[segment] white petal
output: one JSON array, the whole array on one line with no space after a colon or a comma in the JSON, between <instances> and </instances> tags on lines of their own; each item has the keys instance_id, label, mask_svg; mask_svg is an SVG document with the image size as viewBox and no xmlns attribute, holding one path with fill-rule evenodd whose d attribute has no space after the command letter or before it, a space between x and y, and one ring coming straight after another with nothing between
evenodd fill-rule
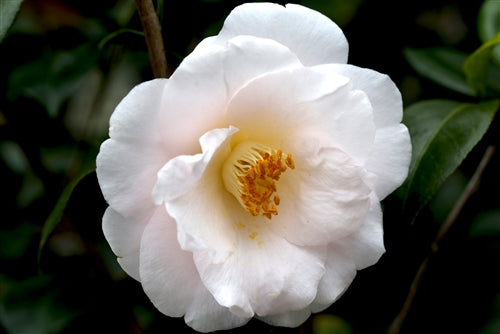
<instances>
[{"instance_id":1,"label":"white petal","mask_svg":"<svg viewBox=\"0 0 500 334\"><path fill-rule=\"evenodd\" d=\"M192 254L181 250L176 239L176 231L175 222L168 215L165 210L157 210L156 214L151 220L144 231L141 244L140 257L140 275L142 284L146 293L156 307L162 312L170 316L178 317L184 315L189 305L193 302L196 290L199 284L199 278L192 259Z\"/></svg>"},{"instance_id":2,"label":"white petal","mask_svg":"<svg viewBox=\"0 0 500 334\"><path fill-rule=\"evenodd\" d=\"M136 86L123 98L114 111L110 119L110 126L109 133L110 137L116 140L131 141L138 141L142 143L158 143L160 137L158 131L151 131L158 128L158 118L161 111L161 98L162 94L169 82L167 79L156 79L139 84Z\"/></svg>"},{"instance_id":3,"label":"white petal","mask_svg":"<svg viewBox=\"0 0 500 334\"><path fill-rule=\"evenodd\" d=\"M383 224L382 213L379 201L373 194L371 197L371 205L369 213L363 223L357 231L339 242L339 245L345 249L347 249L351 258L356 265L356 269L360 270L377 263L380 258L385 252L383 236Z\"/></svg>"},{"instance_id":4,"label":"white petal","mask_svg":"<svg viewBox=\"0 0 500 334\"><path fill-rule=\"evenodd\" d=\"M250 36L238 36L229 40L226 45L226 55L224 61L224 74L229 96L233 96L236 91L240 89L251 80L263 74L300 67L303 67L298 58L286 47L276 41Z\"/></svg>"},{"instance_id":5,"label":"white petal","mask_svg":"<svg viewBox=\"0 0 500 334\"><path fill-rule=\"evenodd\" d=\"M195 299L186 312L185 321L189 326L200 332L212 332L212 331L229 329L242 326L248 322L251 318L249 317L239 317L229 311L229 309L221 306L204 286L200 283Z\"/></svg>"},{"instance_id":6,"label":"white petal","mask_svg":"<svg viewBox=\"0 0 500 334\"><path fill-rule=\"evenodd\" d=\"M364 221L354 233L342 239L332 243L328 247L328 252L326 264L326 271L319 285L317 297L311 307L311 312L318 312L323 310L329 306L339 298L347 289L352 282L355 276L357 271L365 268L376 263L385 251L383 239L382 214L378 200L372 193L370 211Z\"/></svg>"},{"instance_id":7,"label":"white petal","mask_svg":"<svg viewBox=\"0 0 500 334\"><path fill-rule=\"evenodd\" d=\"M100 186L106 200L110 206L124 217L139 222L149 219L155 207L151 195L151 190L156 180L156 173L169 158L168 151L162 146L159 136L160 131L158 121L160 111L161 99L158 98L167 84L168 80L153 80L135 87L121 102L114 111L110 121L110 138L102 144L97 159L97 166L96 171Z\"/></svg>"},{"instance_id":8,"label":"white petal","mask_svg":"<svg viewBox=\"0 0 500 334\"><path fill-rule=\"evenodd\" d=\"M293 311L281 314L267 316L261 317L256 317L259 319L269 324L274 326L289 327L296 327L300 325L305 322L308 318L312 312L308 309L310 308L306 308L298 311Z\"/></svg>"},{"instance_id":9,"label":"white petal","mask_svg":"<svg viewBox=\"0 0 500 334\"><path fill-rule=\"evenodd\" d=\"M406 126L402 124L398 124L391 126L378 129L376 133L373 151L370 155L364 167L377 176L375 187L375 192L380 200L384 199L387 195L391 193L404 182L408 174L408 170L411 158L412 150L410 137Z\"/></svg>"},{"instance_id":10,"label":"white petal","mask_svg":"<svg viewBox=\"0 0 500 334\"><path fill-rule=\"evenodd\" d=\"M402 119L402 100L400 92L392 80L386 75L372 70L344 64L333 64L325 67L350 78L354 88L362 90L367 94L373 109L374 122L377 128L375 136L375 143L365 167L377 176L375 190L380 201L397 188L406 178L411 157L411 141L406 127L400 123Z\"/></svg>"},{"instance_id":11,"label":"white petal","mask_svg":"<svg viewBox=\"0 0 500 334\"><path fill-rule=\"evenodd\" d=\"M162 125L161 133L163 142L168 144L169 152L174 156L185 154L194 154L199 152L198 138L204 133L211 129L227 126L225 120L225 106L228 100L223 67L224 52L223 48L210 42L206 42L196 48L194 52L186 57L169 79L169 84L162 96L162 117L160 121Z\"/></svg>"},{"instance_id":12,"label":"white petal","mask_svg":"<svg viewBox=\"0 0 500 334\"><path fill-rule=\"evenodd\" d=\"M361 90L367 94L373 108L374 117L374 121L377 128L395 125L401 122L402 118L402 99L401 94L397 87L388 75L382 74L376 71L347 64L333 64L328 66L334 71L347 77L351 80L354 88Z\"/></svg>"},{"instance_id":13,"label":"white petal","mask_svg":"<svg viewBox=\"0 0 500 334\"><path fill-rule=\"evenodd\" d=\"M304 65L314 65L326 63L347 63L348 45L344 35L339 27L328 18L320 13L299 5L288 4L284 7L276 4L266 3L248 3L235 8L227 18L222 29L217 38L218 43L222 43L238 35L248 35L275 40L291 49L299 58Z\"/></svg>"},{"instance_id":14,"label":"white petal","mask_svg":"<svg viewBox=\"0 0 500 334\"><path fill-rule=\"evenodd\" d=\"M145 229L141 245L140 272L142 285L146 293L153 303L160 311L169 316L179 317L185 314L185 320L188 325L201 332L208 332L221 329L227 329L243 325L248 319L237 317L227 309L216 303L213 297L202 284L193 261L192 253L181 250L176 237L176 228L175 223L164 210L159 210Z\"/></svg>"},{"instance_id":15,"label":"white petal","mask_svg":"<svg viewBox=\"0 0 500 334\"><path fill-rule=\"evenodd\" d=\"M125 272L136 280L140 280L139 273L139 257L141 238L145 227L144 223L138 223L132 220L125 218L110 207L108 207L103 217L102 226L104 235L114 253L118 257L118 261Z\"/></svg>"},{"instance_id":16,"label":"white petal","mask_svg":"<svg viewBox=\"0 0 500 334\"><path fill-rule=\"evenodd\" d=\"M317 140L306 138L296 138L292 144L296 168L285 172L277 183L277 192L281 199L278 216L274 217L271 225L272 229L292 242L301 245L315 245L326 244L350 234L357 229L367 214L370 206L370 197L371 190L365 181L366 177L363 169L355 164L354 160L337 148L331 147L322 147Z\"/></svg>"},{"instance_id":17,"label":"white petal","mask_svg":"<svg viewBox=\"0 0 500 334\"><path fill-rule=\"evenodd\" d=\"M235 206L240 211L244 211L236 200L225 188L222 181L220 168L224 160L230 152L230 138L238 130L232 127L225 129L216 129L208 132L200 138L203 153L192 156L180 156L170 160L158 174L158 181L153 191L153 195L158 203L164 201L169 213L176 221L178 225L179 241L183 249L188 250L213 249L223 258L234 248L234 232L232 227L235 219L231 214Z\"/></svg>"},{"instance_id":18,"label":"white petal","mask_svg":"<svg viewBox=\"0 0 500 334\"><path fill-rule=\"evenodd\" d=\"M164 142L168 145L170 153L174 155L198 153L199 149L196 140L207 131L216 128L226 127L228 124L225 117L226 105L231 95L253 78L262 74L292 67L298 67L300 63L295 55L287 48L274 41L248 36L239 36L228 41L223 46L212 43L212 38L205 40L181 63L169 80L169 84L163 95L163 117L161 121L163 125L161 132Z\"/></svg>"},{"instance_id":19,"label":"white petal","mask_svg":"<svg viewBox=\"0 0 500 334\"><path fill-rule=\"evenodd\" d=\"M263 75L250 82L233 97L228 107L228 122L236 126L254 140L275 145L285 151L286 137L293 137L299 134L307 134L322 140L324 145L337 146L360 163L364 163L371 151L375 134L372 109L366 94L358 90L353 90L348 78L335 73L326 66L319 66L311 68L300 68Z\"/></svg>"},{"instance_id":20,"label":"white petal","mask_svg":"<svg viewBox=\"0 0 500 334\"><path fill-rule=\"evenodd\" d=\"M250 317L254 315L264 316L288 312L306 308L316 296L317 285L324 272L324 247L299 247L272 233L268 227L269 223L262 218L249 221L241 224L234 251L224 262L216 263L212 252L195 252L194 259L202 280L206 286L220 304L227 307L234 313L242 317Z\"/></svg>"},{"instance_id":21,"label":"white petal","mask_svg":"<svg viewBox=\"0 0 500 334\"><path fill-rule=\"evenodd\" d=\"M337 246L334 244L329 246L326 264L326 271L318 287L318 292L316 297L309 309L313 312L319 312L327 308L341 296L345 292L352 282L357 273L355 264L348 254L349 250Z\"/></svg>"}]
</instances>

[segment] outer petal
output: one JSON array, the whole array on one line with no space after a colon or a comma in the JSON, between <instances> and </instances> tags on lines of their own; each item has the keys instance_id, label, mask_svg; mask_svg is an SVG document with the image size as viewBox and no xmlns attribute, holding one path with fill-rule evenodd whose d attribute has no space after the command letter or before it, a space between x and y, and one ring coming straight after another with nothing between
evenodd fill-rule
<instances>
[{"instance_id":1,"label":"outer petal","mask_svg":"<svg viewBox=\"0 0 500 334\"><path fill-rule=\"evenodd\" d=\"M163 128L161 132L165 143L169 145L169 149L174 155L198 153L199 149L196 140L207 131L216 128L227 127L226 114L226 106L230 97L250 80L262 74L300 66L300 62L290 50L275 41L249 36L239 36L219 45L213 44L210 39L196 48L194 52L185 59L171 77L170 83L163 96Z\"/></svg>"},{"instance_id":2,"label":"outer petal","mask_svg":"<svg viewBox=\"0 0 500 334\"><path fill-rule=\"evenodd\" d=\"M324 247L298 247L288 242L281 237L274 234L268 227L268 223L262 219L251 221L242 227L237 239L234 252L224 261L217 264L211 252L195 252L194 259L202 280L206 286L220 304L227 307L234 313L243 317L250 317L254 315L264 316L277 314L304 309L312 302L316 295L318 283L324 272Z\"/></svg>"},{"instance_id":3,"label":"outer petal","mask_svg":"<svg viewBox=\"0 0 500 334\"><path fill-rule=\"evenodd\" d=\"M375 191L379 200L383 199L403 183L407 176L412 154L411 140L406 126L402 124L398 124L389 127L385 127L377 130L375 139L374 148L365 165L365 168L377 176Z\"/></svg>"},{"instance_id":4,"label":"outer petal","mask_svg":"<svg viewBox=\"0 0 500 334\"><path fill-rule=\"evenodd\" d=\"M373 194L371 197L371 206L370 211L364 222L357 231L339 242L339 245L345 249L349 249L349 254L351 258L356 265L356 269L360 270L375 264L385 252L383 236L383 226L382 213L379 201Z\"/></svg>"},{"instance_id":5,"label":"outer petal","mask_svg":"<svg viewBox=\"0 0 500 334\"><path fill-rule=\"evenodd\" d=\"M317 297L311 307L311 312L318 312L328 307L340 297L350 285L355 276L357 271L365 268L376 263L385 251L383 239L382 214L378 200L372 193L370 210L366 218L359 228L352 234L340 240L331 243L328 247L328 253L326 265L326 272L319 285Z\"/></svg>"},{"instance_id":6,"label":"outer petal","mask_svg":"<svg viewBox=\"0 0 500 334\"><path fill-rule=\"evenodd\" d=\"M141 257L140 270L141 280L145 291L153 303L159 310L167 315L176 317L184 315L186 323L195 329L202 332L208 332L221 329L227 329L240 326L247 322L248 318L240 318L231 313L228 309L223 307L216 303L213 297L202 284L192 258L192 253L181 250L177 241L175 223L161 207L145 229L141 245Z\"/></svg>"},{"instance_id":7,"label":"outer petal","mask_svg":"<svg viewBox=\"0 0 500 334\"><path fill-rule=\"evenodd\" d=\"M342 238L356 230L367 214L370 206L370 197L371 190L367 184L364 170L355 164L355 161L339 149L332 147L322 147L317 140L309 138L295 138L292 144L296 168L285 172L277 185L278 191L281 201L278 209L279 213L272 221L271 228L277 233L285 237L292 242L301 245L312 245L327 244Z\"/></svg>"},{"instance_id":8,"label":"outer petal","mask_svg":"<svg viewBox=\"0 0 500 334\"><path fill-rule=\"evenodd\" d=\"M364 91L368 96L373 107L374 119L377 130L375 137L375 145L365 167L378 177L375 188L377 195L381 200L401 185L407 176L409 164L411 157L411 142L407 128L400 123L402 119L402 100L400 92L392 80L386 75L372 70L344 64L328 65L328 67L341 74L350 78L354 88Z\"/></svg>"},{"instance_id":9,"label":"outer petal","mask_svg":"<svg viewBox=\"0 0 500 334\"><path fill-rule=\"evenodd\" d=\"M337 74L333 71L325 71L326 66L308 68L300 68L263 75L250 82L233 97L228 107L228 122L236 126L254 140L263 142L287 150L286 138L301 135L306 135L317 138L321 141L324 146L334 146L340 148L361 164L365 162L371 152L374 140L375 130L371 105L367 97L363 92L353 89L348 78Z\"/></svg>"},{"instance_id":10,"label":"outer petal","mask_svg":"<svg viewBox=\"0 0 500 334\"><path fill-rule=\"evenodd\" d=\"M339 27L328 18L320 13L299 5L288 4L284 7L276 4L266 3L248 3L235 8L227 18L222 29L217 38L217 43L222 43L238 35L248 35L276 40L291 49L299 58L303 64L308 66L326 63L347 63L348 45L344 35Z\"/></svg>"},{"instance_id":11,"label":"outer petal","mask_svg":"<svg viewBox=\"0 0 500 334\"><path fill-rule=\"evenodd\" d=\"M306 308L301 310L288 312L286 313L267 316L261 317L256 317L259 319L269 324L274 326L291 327L296 327L300 325L305 322L308 318L312 312L308 309L310 308Z\"/></svg>"},{"instance_id":12,"label":"outer petal","mask_svg":"<svg viewBox=\"0 0 500 334\"><path fill-rule=\"evenodd\" d=\"M104 197L112 208L125 218L140 222L144 222L148 220L155 208L151 195L151 190L156 181L156 173L170 157L167 150L163 147L159 137L161 125L158 121L161 108L161 99L159 99L168 82L167 80L153 80L136 86L119 104L113 114L110 121L110 138L102 144L97 159L97 175Z\"/></svg>"},{"instance_id":13,"label":"outer petal","mask_svg":"<svg viewBox=\"0 0 500 334\"><path fill-rule=\"evenodd\" d=\"M137 223L133 220L127 219L122 216L110 207L108 207L103 217L102 227L105 236L113 251L118 258L118 261L125 272L136 280L140 280L139 273L139 262L140 244L145 225Z\"/></svg>"},{"instance_id":14,"label":"outer petal","mask_svg":"<svg viewBox=\"0 0 500 334\"><path fill-rule=\"evenodd\" d=\"M325 70L332 71L348 77L351 81L354 88L361 90L367 94L373 108L374 121L377 128L399 124L402 119L402 100L400 92L390 77L370 69L363 68L347 64L331 64L325 66Z\"/></svg>"}]
</instances>

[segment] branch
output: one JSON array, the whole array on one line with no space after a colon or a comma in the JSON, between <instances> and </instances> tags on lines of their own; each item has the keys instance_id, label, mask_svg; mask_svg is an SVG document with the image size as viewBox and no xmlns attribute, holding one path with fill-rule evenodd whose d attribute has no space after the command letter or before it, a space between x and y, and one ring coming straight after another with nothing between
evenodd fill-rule
<instances>
[{"instance_id":1,"label":"branch","mask_svg":"<svg viewBox=\"0 0 500 334\"><path fill-rule=\"evenodd\" d=\"M164 45L161 32L161 28L158 17L153 6L152 0L136 0L136 4L145 35L148 52L152 68L153 74L155 78L166 78L168 75L168 68L165 54Z\"/></svg>"},{"instance_id":2,"label":"branch","mask_svg":"<svg viewBox=\"0 0 500 334\"><path fill-rule=\"evenodd\" d=\"M423 279L424 275L428 268L431 258L439 249L441 241L449 231L453 224L457 221L459 216L470 197L478 190L483 174L495 151L495 146L489 146L483 156L480 162L468 184L441 227L434 241L428 254L420 266L416 275L411 285L406 299L400 311L389 328L388 334L398 334L400 331L404 321L408 314L414 299Z\"/></svg>"}]
</instances>

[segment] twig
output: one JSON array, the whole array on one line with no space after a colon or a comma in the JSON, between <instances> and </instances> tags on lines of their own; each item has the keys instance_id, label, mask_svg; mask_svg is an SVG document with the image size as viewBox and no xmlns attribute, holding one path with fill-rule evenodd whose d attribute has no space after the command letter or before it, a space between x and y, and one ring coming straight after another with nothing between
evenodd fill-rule
<instances>
[{"instance_id":1,"label":"twig","mask_svg":"<svg viewBox=\"0 0 500 334\"><path fill-rule=\"evenodd\" d=\"M472 195L478 190L483 174L495 151L495 146L489 146L483 156L478 166L468 184L441 227L434 241L428 254L420 266L415 277L414 278L409 290L407 297L399 313L394 320L389 328L388 334L398 334L400 331L404 321L408 314L414 299L423 279L424 275L428 268L431 258L439 249L441 242L452 226L457 220L465 205Z\"/></svg>"},{"instance_id":2,"label":"twig","mask_svg":"<svg viewBox=\"0 0 500 334\"><path fill-rule=\"evenodd\" d=\"M159 20L153 5L152 0L136 0L136 4L145 35L146 42L154 77L157 78L166 78L168 75L168 68L167 63Z\"/></svg>"}]
</instances>

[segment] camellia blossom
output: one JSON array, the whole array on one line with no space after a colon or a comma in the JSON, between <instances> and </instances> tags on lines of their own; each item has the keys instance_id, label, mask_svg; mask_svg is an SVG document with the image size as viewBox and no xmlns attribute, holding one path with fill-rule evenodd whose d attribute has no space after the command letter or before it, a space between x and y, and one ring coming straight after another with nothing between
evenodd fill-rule
<instances>
[{"instance_id":1,"label":"camellia blossom","mask_svg":"<svg viewBox=\"0 0 500 334\"><path fill-rule=\"evenodd\" d=\"M375 71L346 64L349 45L340 28L322 14L299 5L252 3L236 7L227 18L219 35L203 40L184 60L169 79L157 79L137 85L117 107L110 120L109 139L102 144L97 160L97 176L108 206L103 218L104 233L122 268L140 283L153 304L164 314L174 317L184 316L186 323L198 331L205 332L241 326L254 317L273 325L294 327L303 323L311 313L324 310L340 297L360 270L377 262L384 252L381 200L398 187L407 175L411 152L410 138L406 127L402 123L402 105L400 93L389 77Z\"/></svg>"}]
</instances>

